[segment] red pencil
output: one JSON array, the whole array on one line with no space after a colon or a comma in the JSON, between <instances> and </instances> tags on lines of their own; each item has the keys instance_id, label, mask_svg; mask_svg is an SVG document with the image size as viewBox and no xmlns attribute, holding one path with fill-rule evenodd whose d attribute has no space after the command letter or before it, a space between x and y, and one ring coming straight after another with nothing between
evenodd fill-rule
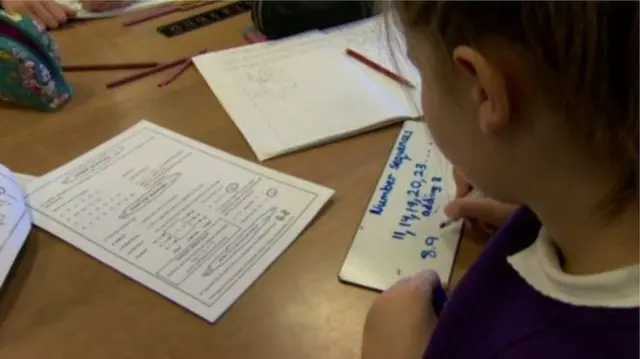
<instances>
[{"instance_id":1,"label":"red pencil","mask_svg":"<svg viewBox=\"0 0 640 359\"><path fill-rule=\"evenodd\" d=\"M119 70L136 69L144 69L156 67L160 64L156 62L145 62L143 63L131 63L109 64L98 64L76 65L63 65L62 68L64 72L89 71Z\"/></svg>"},{"instance_id":2,"label":"red pencil","mask_svg":"<svg viewBox=\"0 0 640 359\"><path fill-rule=\"evenodd\" d=\"M195 4L186 4L182 5L180 11L182 11L182 12L191 10L205 6L212 4L220 1L205 0L207 1L198 1L197 0Z\"/></svg>"},{"instance_id":3,"label":"red pencil","mask_svg":"<svg viewBox=\"0 0 640 359\"><path fill-rule=\"evenodd\" d=\"M163 81L158 84L158 87L163 87L168 85L172 83L181 75L188 69L192 66L192 58L190 58L187 60L178 68L174 72L169 74ZM204 49L199 52L196 56L204 53L208 50Z\"/></svg>"},{"instance_id":4,"label":"red pencil","mask_svg":"<svg viewBox=\"0 0 640 359\"><path fill-rule=\"evenodd\" d=\"M415 85L405 78L399 75L367 58L363 55L351 49L346 49L346 54L351 57L357 60L371 68L376 71L386 76L403 85L411 88L415 88Z\"/></svg>"},{"instance_id":5,"label":"red pencil","mask_svg":"<svg viewBox=\"0 0 640 359\"><path fill-rule=\"evenodd\" d=\"M106 87L109 89L121 86L134 81L151 75L162 71L170 68L178 66L182 64L186 61L191 61L192 55L187 57L183 58L146 70L139 72L133 74L117 80L107 83ZM206 50L200 50L196 55L206 52Z\"/></svg>"}]
</instances>

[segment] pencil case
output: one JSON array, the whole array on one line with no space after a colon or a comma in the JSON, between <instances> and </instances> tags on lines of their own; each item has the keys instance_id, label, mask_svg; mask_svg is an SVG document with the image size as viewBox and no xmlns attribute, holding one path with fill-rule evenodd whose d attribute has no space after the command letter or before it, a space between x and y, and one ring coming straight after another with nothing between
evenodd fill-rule
<instances>
[{"instance_id":1,"label":"pencil case","mask_svg":"<svg viewBox=\"0 0 640 359\"><path fill-rule=\"evenodd\" d=\"M290 1L257 0L252 3L251 18L256 29L270 39L277 39L294 35L307 31L317 29L321 30L370 17L374 11L374 1L346 1L342 0Z\"/></svg>"},{"instance_id":2,"label":"pencil case","mask_svg":"<svg viewBox=\"0 0 640 359\"><path fill-rule=\"evenodd\" d=\"M58 108L71 97L72 89L64 78L55 42L43 26L27 17L14 13L8 13L0 10L0 102L9 102L43 111L49 111Z\"/></svg>"}]
</instances>

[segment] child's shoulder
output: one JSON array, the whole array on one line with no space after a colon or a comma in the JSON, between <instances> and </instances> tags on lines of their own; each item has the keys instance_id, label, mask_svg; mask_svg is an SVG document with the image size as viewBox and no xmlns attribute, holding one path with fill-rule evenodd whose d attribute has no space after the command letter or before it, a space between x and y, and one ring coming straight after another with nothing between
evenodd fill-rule
<instances>
[{"instance_id":1,"label":"child's shoulder","mask_svg":"<svg viewBox=\"0 0 640 359\"><path fill-rule=\"evenodd\" d=\"M578 357L582 358L601 357L602 350L615 346L610 352L620 354L612 356L625 358L638 352L638 266L631 267L586 280L564 275L554 261L539 222L528 209L523 208L499 231L456 288L441 315L439 323L429 345L429 358L459 357L554 358ZM614 295L605 294L614 287L618 289Z\"/></svg>"}]
</instances>

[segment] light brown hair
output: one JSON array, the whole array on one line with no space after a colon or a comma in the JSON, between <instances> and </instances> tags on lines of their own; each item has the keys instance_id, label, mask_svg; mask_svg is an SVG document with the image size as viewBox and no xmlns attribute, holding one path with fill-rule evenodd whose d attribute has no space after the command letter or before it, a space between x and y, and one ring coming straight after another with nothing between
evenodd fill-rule
<instances>
[{"instance_id":1,"label":"light brown hair","mask_svg":"<svg viewBox=\"0 0 640 359\"><path fill-rule=\"evenodd\" d=\"M391 1L391 8L407 34L425 35L441 45L449 56L457 45L473 45L487 39L499 39L518 51L537 81L546 102L566 119L566 129L577 138L594 157L607 162L619 173L617 183L608 197L603 199L606 212L612 214L638 203L638 144L639 140L638 85L638 2L536 1L463 2L417 1Z\"/></svg>"}]
</instances>

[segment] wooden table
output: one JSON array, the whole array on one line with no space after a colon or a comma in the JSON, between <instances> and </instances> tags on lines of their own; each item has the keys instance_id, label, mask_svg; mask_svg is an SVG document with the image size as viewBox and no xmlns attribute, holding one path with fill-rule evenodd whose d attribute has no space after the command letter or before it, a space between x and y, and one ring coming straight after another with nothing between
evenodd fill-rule
<instances>
[{"instance_id":1,"label":"wooden table","mask_svg":"<svg viewBox=\"0 0 640 359\"><path fill-rule=\"evenodd\" d=\"M296 358L358 358L363 320L375 293L338 282L337 275L398 130L394 127L265 162L266 166L333 188L337 191L333 202L304 233L229 310L216 325L212 325L38 228L32 231L11 276L0 293L0 359L184 358ZM127 73L74 73L67 76L75 89L74 99L58 113L45 114L0 106L0 162L17 172L40 175L65 163L141 120L146 119L200 141L255 162L250 148L198 73L192 69L169 87L156 87L163 74L112 90L105 90L104 83ZM250 21L248 16L242 16L168 40L155 32L155 27L173 19L168 17L129 28L122 28L122 18L80 24L72 29L55 32L65 63L93 63L158 60L163 61L193 54L202 48L223 49L245 44L241 31ZM479 251L479 245L463 240L454 274L454 284Z\"/></svg>"}]
</instances>

